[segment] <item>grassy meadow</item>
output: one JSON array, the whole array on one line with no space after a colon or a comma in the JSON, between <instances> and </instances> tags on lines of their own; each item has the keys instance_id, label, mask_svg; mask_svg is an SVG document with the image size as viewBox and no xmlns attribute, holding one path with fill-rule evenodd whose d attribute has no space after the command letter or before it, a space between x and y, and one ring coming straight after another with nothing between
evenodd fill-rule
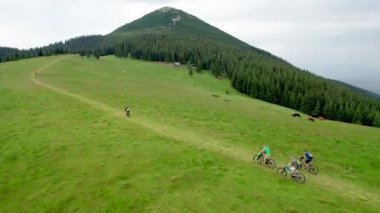
<instances>
[{"instance_id":1,"label":"grassy meadow","mask_svg":"<svg viewBox=\"0 0 380 213\"><path fill-rule=\"evenodd\" d=\"M0 212L233 212L380 212L380 129L325 120L310 122L304 114L301 118L292 118L293 110L250 98L235 92L227 79L216 79L207 72L188 74L186 67L175 67L170 64L139 61L128 58L103 57L99 60L71 55L30 59L0 64ZM299 157L304 149L309 149L315 156L314 162L321 170L315 177L303 171L307 179L304 185L277 177L274 170L252 163L252 155L260 150L264 143L269 145L277 166L282 166L293 156ZM124 106L130 106L132 117L128 119L124 113Z\"/></svg>"}]
</instances>

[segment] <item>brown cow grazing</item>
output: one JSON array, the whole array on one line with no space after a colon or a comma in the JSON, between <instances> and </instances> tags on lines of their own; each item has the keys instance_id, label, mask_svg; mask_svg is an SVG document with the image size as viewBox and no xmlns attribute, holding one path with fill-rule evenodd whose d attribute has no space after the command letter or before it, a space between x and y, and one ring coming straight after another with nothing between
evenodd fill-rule
<instances>
[{"instance_id":1,"label":"brown cow grazing","mask_svg":"<svg viewBox=\"0 0 380 213\"><path fill-rule=\"evenodd\" d=\"M308 120L314 122L314 118L310 117L308 117Z\"/></svg>"},{"instance_id":2,"label":"brown cow grazing","mask_svg":"<svg viewBox=\"0 0 380 213\"><path fill-rule=\"evenodd\" d=\"M320 120L324 120L326 119L322 116L319 116L318 119Z\"/></svg>"}]
</instances>

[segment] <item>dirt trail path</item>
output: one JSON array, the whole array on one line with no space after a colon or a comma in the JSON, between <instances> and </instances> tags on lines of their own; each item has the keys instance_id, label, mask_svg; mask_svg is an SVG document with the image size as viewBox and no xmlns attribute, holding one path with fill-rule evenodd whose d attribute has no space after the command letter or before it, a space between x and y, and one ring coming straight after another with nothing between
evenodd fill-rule
<instances>
[{"instance_id":1,"label":"dirt trail path","mask_svg":"<svg viewBox=\"0 0 380 213\"><path fill-rule=\"evenodd\" d=\"M160 124L141 118L134 117L133 119L127 119L124 112L121 110L95 100L90 99L81 95L75 94L49 84L38 81L38 74L53 65L65 59L70 58L74 56L64 56L52 62L39 68L35 71L31 73L30 78L36 84L60 94L73 98L90 106L97 109L111 114L116 117L128 120L126 122L134 123L166 137L174 139L196 147L206 149L243 162L248 163L252 163L251 157L253 153L241 148L231 146L227 143L210 138L206 138L203 136L190 132L177 129L173 127ZM315 176L307 175L307 183L314 185L318 185L330 191L333 191L345 197L358 201L364 202L372 206L376 206L380 207L380 194L369 192L355 185L328 177L328 176L319 175Z\"/></svg>"},{"instance_id":2,"label":"dirt trail path","mask_svg":"<svg viewBox=\"0 0 380 213\"><path fill-rule=\"evenodd\" d=\"M74 93L69 92L60 88L47 84L42 82L37 79L35 73L37 73L38 78L38 73L55 64L62 60L69 58L67 57L62 57L40 68L31 74L30 77L33 82L41 86L66 96L74 98L95 108L102 111L107 112L117 117L124 118L129 122L136 123L142 126L162 135L166 137L172 138L176 140L185 142L189 144L195 145L197 147L208 149L247 162L251 162L249 157L253 154L241 149L237 149L232 147L226 143L224 143L217 141L203 138L196 134L189 132L176 129L162 124L158 124L139 118L135 117L132 119L127 119L124 112L119 109L110 106L105 104Z\"/></svg>"}]
</instances>

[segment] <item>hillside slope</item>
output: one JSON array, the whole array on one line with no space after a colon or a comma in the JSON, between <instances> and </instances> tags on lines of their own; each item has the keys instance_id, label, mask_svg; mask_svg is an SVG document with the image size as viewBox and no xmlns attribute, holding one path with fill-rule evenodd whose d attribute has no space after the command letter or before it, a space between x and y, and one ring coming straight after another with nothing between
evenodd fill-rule
<instances>
[{"instance_id":1,"label":"hillside slope","mask_svg":"<svg viewBox=\"0 0 380 213\"><path fill-rule=\"evenodd\" d=\"M196 73L190 78L185 68L175 68L170 65L107 57L98 60L73 56L47 57L0 64L0 93L3 100L0 104L0 120L3 125L0 131L1 168L0 191L0 208L6 211L128 211L216 211L220 212L275 211L313 211L376 212L379 207L379 189L378 180L380 159L375 155L379 150L380 133L378 129L329 121L309 122L304 116L300 119L291 117L292 110L245 97L232 89L227 80L217 80L207 73ZM273 157L281 167L292 156L298 156L305 147L315 154L315 163L322 171L316 176L307 175L307 183L303 185L296 184L289 179L281 179L271 170L251 163L251 155L259 150L263 142L270 145ZM125 119L123 109L126 104L132 109L132 119Z\"/></svg>"},{"instance_id":2,"label":"hillside slope","mask_svg":"<svg viewBox=\"0 0 380 213\"><path fill-rule=\"evenodd\" d=\"M380 101L365 97L370 93L364 93L346 85L336 83L295 67L283 60L269 53L248 45L189 14L177 9L165 7L148 14L137 20L123 26L106 36L104 40L123 43L115 47L115 56L131 56L135 58L151 61L159 61L189 63L199 70L209 70L216 76L225 76L230 79L233 87L239 91L252 97L295 109L315 117L324 117L329 119L372 126L380 126Z\"/></svg>"},{"instance_id":3,"label":"hillside slope","mask_svg":"<svg viewBox=\"0 0 380 213\"><path fill-rule=\"evenodd\" d=\"M240 92L252 97L294 109L314 117L322 117L332 120L336 120L370 126L380 127L380 101L367 96L369 93L360 92L352 87L331 81L307 71L298 68L267 52L251 46L183 11L169 7L165 7L154 11L130 23L124 25L107 35L103 36L85 36L68 40L64 43L60 42L38 49L33 49L30 53L22 51L5 58L14 59L35 56L70 53L78 53L83 56L93 55L97 58L103 55L109 55L113 54L120 57L131 57L148 61L175 62L186 63L198 71L209 70L216 78L225 77L230 79L232 86Z\"/></svg>"}]
</instances>

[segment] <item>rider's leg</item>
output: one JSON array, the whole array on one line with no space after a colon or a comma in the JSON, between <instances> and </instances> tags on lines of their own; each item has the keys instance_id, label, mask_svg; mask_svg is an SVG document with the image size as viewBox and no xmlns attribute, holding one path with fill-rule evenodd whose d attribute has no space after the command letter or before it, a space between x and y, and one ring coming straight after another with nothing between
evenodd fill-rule
<instances>
[{"instance_id":1,"label":"rider's leg","mask_svg":"<svg viewBox=\"0 0 380 213\"><path fill-rule=\"evenodd\" d=\"M300 158L301 165L304 165L305 167L305 160L303 156Z\"/></svg>"},{"instance_id":2,"label":"rider's leg","mask_svg":"<svg viewBox=\"0 0 380 213\"><path fill-rule=\"evenodd\" d=\"M288 173L289 174L290 172L290 175L292 171L291 170L289 166L287 165L286 164L285 169Z\"/></svg>"},{"instance_id":3,"label":"rider's leg","mask_svg":"<svg viewBox=\"0 0 380 213\"><path fill-rule=\"evenodd\" d=\"M267 157L269 157L265 154L262 154L264 155L264 163L265 165L267 161Z\"/></svg>"},{"instance_id":4,"label":"rider's leg","mask_svg":"<svg viewBox=\"0 0 380 213\"><path fill-rule=\"evenodd\" d=\"M291 174L293 177L296 176L296 168L295 167L291 167L290 170L291 170Z\"/></svg>"},{"instance_id":5,"label":"rider's leg","mask_svg":"<svg viewBox=\"0 0 380 213\"><path fill-rule=\"evenodd\" d=\"M309 167L309 162L310 164L311 160L306 160L305 163L305 168L308 169Z\"/></svg>"}]
</instances>

